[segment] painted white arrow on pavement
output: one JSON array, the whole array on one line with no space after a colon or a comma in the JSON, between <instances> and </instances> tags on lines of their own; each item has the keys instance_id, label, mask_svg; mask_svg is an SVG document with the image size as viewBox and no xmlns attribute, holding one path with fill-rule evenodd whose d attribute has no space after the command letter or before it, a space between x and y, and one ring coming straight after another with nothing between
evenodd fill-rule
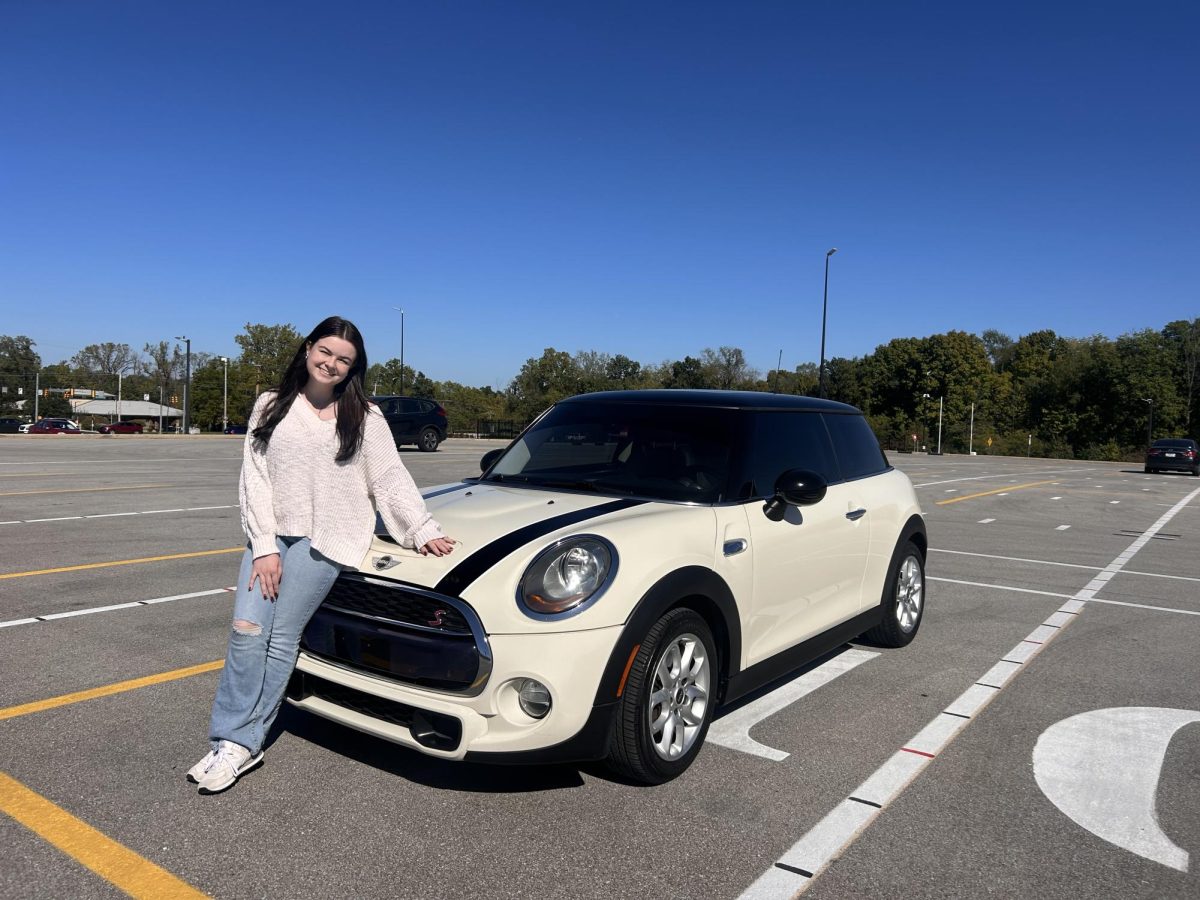
<instances>
[{"instance_id":1,"label":"painted white arrow on pavement","mask_svg":"<svg viewBox=\"0 0 1200 900\"><path fill-rule=\"evenodd\" d=\"M1161 830L1157 821L1155 798L1165 754L1173 735L1181 728L1200 721L1200 711L1145 707L1124 707L1089 711L1058 722L1041 734L1033 752L1034 776L1040 788L1051 802L1076 823L1105 840L1145 858L1185 873L1188 869L1189 853L1175 845Z\"/></svg>"},{"instance_id":2,"label":"painted white arrow on pavement","mask_svg":"<svg viewBox=\"0 0 1200 900\"><path fill-rule=\"evenodd\" d=\"M750 728L832 680L881 654L857 649L848 649L834 658L763 696L712 722L705 741L775 761L786 759L790 754L764 745L749 736Z\"/></svg>"}]
</instances>

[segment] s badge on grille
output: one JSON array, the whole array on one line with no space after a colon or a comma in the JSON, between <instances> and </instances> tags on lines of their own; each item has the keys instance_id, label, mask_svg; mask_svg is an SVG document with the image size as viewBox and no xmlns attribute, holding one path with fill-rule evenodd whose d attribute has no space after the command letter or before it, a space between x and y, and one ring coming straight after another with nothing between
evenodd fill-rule
<instances>
[{"instance_id":1,"label":"s badge on grille","mask_svg":"<svg viewBox=\"0 0 1200 900\"><path fill-rule=\"evenodd\" d=\"M447 611L443 609L439 609L435 611L433 620L428 620L427 625L434 627L441 627L443 624L443 616L447 614Z\"/></svg>"}]
</instances>

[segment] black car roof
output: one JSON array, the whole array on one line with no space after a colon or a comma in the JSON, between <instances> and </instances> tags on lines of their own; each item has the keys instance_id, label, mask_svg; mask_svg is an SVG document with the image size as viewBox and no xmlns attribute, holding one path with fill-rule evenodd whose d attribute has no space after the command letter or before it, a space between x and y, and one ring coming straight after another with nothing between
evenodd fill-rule
<instances>
[{"instance_id":1,"label":"black car roof","mask_svg":"<svg viewBox=\"0 0 1200 900\"><path fill-rule=\"evenodd\" d=\"M810 397L750 391L684 389L651 389L643 390L607 391L579 395L559 401L562 403L583 403L596 402L629 403L735 409L809 411L845 414L861 414L860 410L850 405L834 401Z\"/></svg>"}]
</instances>

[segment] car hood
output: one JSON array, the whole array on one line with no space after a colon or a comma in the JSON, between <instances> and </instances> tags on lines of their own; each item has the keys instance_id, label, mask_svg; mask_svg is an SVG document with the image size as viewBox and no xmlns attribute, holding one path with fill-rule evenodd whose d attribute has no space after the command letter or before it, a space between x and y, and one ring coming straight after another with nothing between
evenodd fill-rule
<instances>
[{"instance_id":1,"label":"car hood","mask_svg":"<svg viewBox=\"0 0 1200 900\"><path fill-rule=\"evenodd\" d=\"M645 505L646 501L605 496L476 483L456 483L423 490L429 510L458 546L446 557L423 556L415 550L403 548L389 538L378 517L375 537L359 569L366 574L377 574L452 595L461 595L479 575L506 557L530 544L545 545L561 532L576 533L591 520L612 516L630 508Z\"/></svg>"}]
</instances>

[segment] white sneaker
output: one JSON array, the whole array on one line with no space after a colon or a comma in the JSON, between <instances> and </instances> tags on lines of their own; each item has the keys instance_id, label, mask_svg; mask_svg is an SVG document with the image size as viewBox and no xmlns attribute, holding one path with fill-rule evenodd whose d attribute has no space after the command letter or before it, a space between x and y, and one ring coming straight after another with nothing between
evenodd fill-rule
<instances>
[{"instance_id":1,"label":"white sneaker","mask_svg":"<svg viewBox=\"0 0 1200 900\"><path fill-rule=\"evenodd\" d=\"M200 778L208 768L214 760L217 754L215 750L210 750L202 759L189 769L186 775L187 780L192 783L198 783Z\"/></svg>"},{"instance_id":2,"label":"white sneaker","mask_svg":"<svg viewBox=\"0 0 1200 900\"><path fill-rule=\"evenodd\" d=\"M204 771L197 779L199 793L205 795L218 793L231 787L240 776L261 764L265 755L261 751L253 757L248 749L230 741L222 740L213 758Z\"/></svg>"}]
</instances>

